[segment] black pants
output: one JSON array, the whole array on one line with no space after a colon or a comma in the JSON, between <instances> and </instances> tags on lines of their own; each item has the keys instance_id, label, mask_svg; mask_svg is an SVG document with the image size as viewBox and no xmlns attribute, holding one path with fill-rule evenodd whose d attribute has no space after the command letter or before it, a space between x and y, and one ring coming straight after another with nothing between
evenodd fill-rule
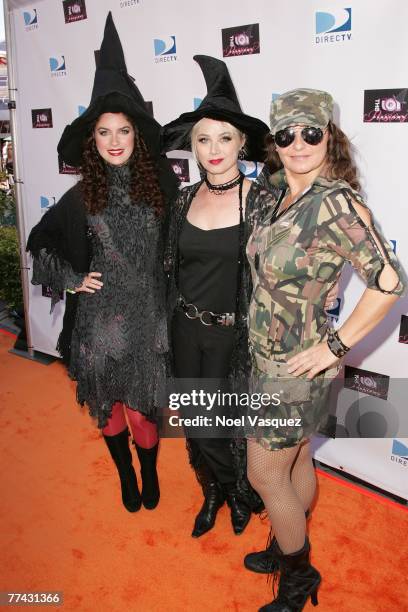
<instances>
[{"instance_id":1,"label":"black pants","mask_svg":"<svg viewBox=\"0 0 408 612\"><path fill-rule=\"evenodd\" d=\"M182 379L196 379L205 378L207 383L210 378L213 392L218 388L223 388L223 380L226 379L233 347L234 333L233 327L215 326L205 326L198 319L192 320L188 319L182 311L176 311L172 323L172 338L175 368L175 374L179 384L183 387L183 391L188 391L188 381ZM188 440L191 451L193 466L198 465L204 461L215 477L222 484L233 483L236 479L229 439L221 438L190 438Z\"/></svg>"}]
</instances>

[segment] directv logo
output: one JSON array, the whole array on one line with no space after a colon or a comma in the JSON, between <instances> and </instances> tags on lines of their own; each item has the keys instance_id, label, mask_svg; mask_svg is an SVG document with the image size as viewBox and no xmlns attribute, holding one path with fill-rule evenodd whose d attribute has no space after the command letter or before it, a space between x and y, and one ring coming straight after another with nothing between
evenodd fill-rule
<instances>
[{"instance_id":1,"label":"directv logo","mask_svg":"<svg viewBox=\"0 0 408 612\"><path fill-rule=\"evenodd\" d=\"M80 105L78 107L78 116L81 116L87 109L87 107Z\"/></svg>"},{"instance_id":2,"label":"directv logo","mask_svg":"<svg viewBox=\"0 0 408 612\"><path fill-rule=\"evenodd\" d=\"M124 8L138 5L140 1L141 0L121 0L120 3L120 8Z\"/></svg>"},{"instance_id":3,"label":"directv logo","mask_svg":"<svg viewBox=\"0 0 408 612\"><path fill-rule=\"evenodd\" d=\"M56 56L49 58L50 69L51 71L51 76L54 77L66 76L66 69L65 56L61 55L60 56Z\"/></svg>"},{"instance_id":4,"label":"directv logo","mask_svg":"<svg viewBox=\"0 0 408 612\"><path fill-rule=\"evenodd\" d=\"M203 99L195 97L193 100L193 110L196 110L201 104Z\"/></svg>"},{"instance_id":5,"label":"directv logo","mask_svg":"<svg viewBox=\"0 0 408 612\"><path fill-rule=\"evenodd\" d=\"M402 442L394 438L392 448L392 453L390 459L395 463L404 467L408 467L408 446Z\"/></svg>"},{"instance_id":6,"label":"directv logo","mask_svg":"<svg viewBox=\"0 0 408 612\"><path fill-rule=\"evenodd\" d=\"M336 322L339 320L341 303L341 298L336 298L335 305L331 308L329 310L325 310L328 316L332 321Z\"/></svg>"},{"instance_id":7,"label":"directv logo","mask_svg":"<svg viewBox=\"0 0 408 612\"><path fill-rule=\"evenodd\" d=\"M263 165L257 162L247 161L239 161L238 164L239 170L244 174L246 178L251 179L256 179L261 171L262 166Z\"/></svg>"},{"instance_id":8,"label":"directv logo","mask_svg":"<svg viewBox=\"0 0 408 612\"><path fill-rule=\"evenodd\" d=\"M315 13L315 43L329 43L342 42L347 40L351 40L351 8L346 8L344 9L331 9L331 12L324 12L320 11Z\"/></svg>"},{"instance_id":9,"label":"directv logo","mask_svg":"<svg viewBox=\"0 0 408 612\"><path fill-rule=\"evenodd\" d=\"M55 197L51 196L40 196L40 201L41 213L43 214L53 206L55 205L56 201L55 202Z\"/></svg>"},{"instance_id":10,"label":"directv logo","mask_svg":"<svg viewBox=\"0 0 408 612\"><path fill-rule=\"evenodd\" d=\"M158 39L154 39L154 46L155 62L158 63L172 61L177 61L176 50L176 40L175 36L168 36Z\"/></svg>"},{"instance_id":11,"label":"directv logo","mask_svg":"<svg viewBox=\"0 0 408 612\"><path fill-rule=\"evenodd\" d=\"M38 17L36 8L31 10L27 10L23 11L23 17L26 31L30 31L36 29L38 29Z\"/></svg>"}]
</instances>

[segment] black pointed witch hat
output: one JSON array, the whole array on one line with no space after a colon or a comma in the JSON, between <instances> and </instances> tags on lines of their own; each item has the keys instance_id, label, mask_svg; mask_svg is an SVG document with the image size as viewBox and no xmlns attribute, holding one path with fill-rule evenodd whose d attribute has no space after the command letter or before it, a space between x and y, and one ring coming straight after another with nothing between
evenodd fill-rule
<instances>
[{"instance_id":1,"label":"black pointed witch hat","mask_svg":"<svg viewBox=\"0 0 408 612\"><path fill-rule=\"evenodd\" d=\"M193 111L181 114L179 118L164 126L162 134L162 147L164 151L181 150L191 150L190 133L195 123L204 118L208 118L228 122L247 135L245 147L247 151L246 158L252 161L263 161L265 157L264 144L265 135L269 132L268 126L260 120L243 113L240 106L235 89L226 65L223 61L210 56L202 55L196 55L192 58L198 63L203 73L207 87L207 94L197 109Z\"/></svg>"},{"instance_id":2,"label":"black pointed witch hat","mask_svg":"<svg viewBox=\"0 0 408 612\"><path fill-rule=\"evenodd\" d=\"M97 118L104 112L121 112L133 119L147 147L152 158L159 163L160 171L159 177L162 188L167 192L174 192L174 187L178 182L171 168L167 163L165 158L160 158L160 136L161 126L149 113L142 95L134 82L133 78L128 74L122 46L118 33L110 11L106 20L103 40L99 51L91 99L88 107L85 112L73 121L70 125L66 126L58 145L58 152L64 161L70 165L77 166L81 165L84 141Z\"/></svg>"}]
</instances>

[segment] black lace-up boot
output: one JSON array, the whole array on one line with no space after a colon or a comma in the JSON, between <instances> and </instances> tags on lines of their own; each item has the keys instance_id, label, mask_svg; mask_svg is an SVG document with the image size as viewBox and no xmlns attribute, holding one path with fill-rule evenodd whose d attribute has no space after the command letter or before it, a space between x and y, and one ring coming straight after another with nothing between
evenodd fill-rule
<instances>
[{"instance_id":1,"label":"black lace-up boot","mask_svg":"<svg viewBox=\"0 0 408 612\"><path fill-rule=\"evenodd\" d=\"M256 573L271 574L278 568L278 559L280 551L276 538L272 535L273 533L271 528L268 538L265 550L247 554L244 559L244 564L247 569ZM306 519L308 519L310 514L309 509L305 513Z\"/></svg>"},{"instance_id":2,"label":"black lace-up boot","mask_svg":"<svg viewBox=\"0 0 408 612\"><path fill-rule=\"evenodd\" d=\"M209 469L203 461L199 466L195 468L197 477L202 487L204 498L204 502L195 520L194 528L192 532L192 537L199 537L208 531L214 526L217 513L224 503L225 499L222 489Z\"/></svg>"},{"instance_id":3,"label":"black lace-up boot","mask_svg":"<svg viewBox=\"0 0 408 612\"><path fill-rule=\"evenodd\" d=\"M310 548L308 539L307 538L302 549L295 553L285 555L281 553L279 556L278 568L280 572L279 588L277 597L270 603L260 608L258 612L300 612L303 610L307 600L310 595L312 605L318 605L317 591L321 581L320 573L310 564ZM274 579L277 575L277 569L274 573Z\"/></svg>"},{"instance_id":4,"label":"black lace-up boot","mask_svg":"<svg viewBox=\"0 0 408 612\"><path fill-rule=\"evenodd\" d=\"M231 512L231 521L234 532L237 535L241 534L248 524L251 517L251 510L249 506L239 495L236 484L230 484L224 485L226 500Z\"/></svg>"}]
</instances>

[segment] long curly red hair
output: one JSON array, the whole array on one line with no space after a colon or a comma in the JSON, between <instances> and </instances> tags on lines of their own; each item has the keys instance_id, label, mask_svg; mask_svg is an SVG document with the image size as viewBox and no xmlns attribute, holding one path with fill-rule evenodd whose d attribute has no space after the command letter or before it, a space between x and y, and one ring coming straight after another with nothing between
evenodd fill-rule
<instances>
[{"instance_id":1,"label":"long curly red hair","mask_svg":"<svg viewBox=\"0 0 408 612\"><path fill-rule=\"evenodd\" d=\"M329 135L328 139L326 163L324 173L325 177L333 180L340 179L347 181L351 187L357 191L361 190L357 169L352 157L352 146L348 138L341 129L336 126L332 121L328 125ZM268 134L265 141L267 154L266 164L270 172L273 173L282 168L283 166L275 147L273 136Z\"/></svg>"},{"instance_id":2,"label":"long curly red hair","mask_svg":"<svg viewBox=\"0 0 408 612\"><path fill-rule=\"evenodd\" d=\"M133 125L135 134L134 141L134 149L129 160L131 174L130 189L129 194L134 205L141 203L150 204L158 217L163 216L165 203L163 194L160 188L158 177L158 169L151 157L144 141L131 118L127 117L128 121ZM106 207L108 198L108 189L106 167L104 160L97 151L94 135L95 121L84 143L82 162L80 172L82 179L80 184L86 210L92 215L100 213Z\"/></svg>"}]
</instances>

